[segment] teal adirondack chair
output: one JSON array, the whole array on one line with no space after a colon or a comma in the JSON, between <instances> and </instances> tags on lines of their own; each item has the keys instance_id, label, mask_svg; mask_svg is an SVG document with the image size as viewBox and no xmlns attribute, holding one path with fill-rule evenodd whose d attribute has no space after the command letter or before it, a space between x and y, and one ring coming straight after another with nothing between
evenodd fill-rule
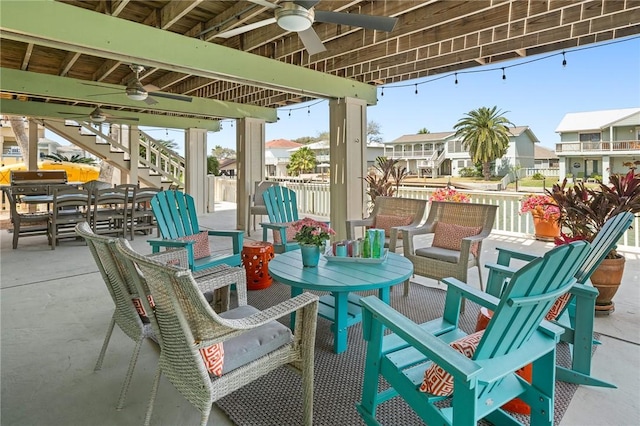
<instances>
[{"instance_id":1,"label":"teal adirondack chair","mask_svg":"<svg viewBox=\"0 0 640 426\"><path fill-rule=\"evenodd\" d=\"M572 368L557 366L557 376L559 380L577 384L615 388L615 385L598 379L591 376L591 360L593 343L601 343L593 340L595 302L598 292L588 281L595 270L610 251L615 248L618 241L631 225L634 219L634 214L625 211L609 219L604 225L592 242L589 254L576 273L577 282L570 291L571 297L565 308L554 322L566 330L561 339L572 346ZM503 248L497 248L499 253L496 265L490 264L484 265L490 270L487 285L487 292L499 298L513 273L513 269L509 268L511 259L531 261L537 258L536 256Z\"/></svg>"},{"instance_id":2,"label":"teal adirondack chair","mask_svg":"<svg viewBox=\"0 0 640 426\"><path fill-rule=\"evenodd\" d=\"M194 272L222 264L238 267L241 263L241 253L243 242L243 231L231 230L207 230L208 236L228 237L232 239L233 249L233 254L214 254L198 259L194 259L194 251L195 241L184 239L200 233L194 201L192 196L179 191L169 190L157 193L151 200L151 206L156 219L161 238L148 240L152 248L153 253L159 252L161 247L170 248L185 248L188 253L188 261L190 269Z\"/></svg>"},{"instance_id":3,"label":"teal adirondack chair","mask_svg":"<svg viewBox=\"0 0 640 426\"><path fill-rule=\"evenodd\" d=\"M299 249L299 243L292 241L291 230L289 230L289 238L287 238L287 229L289 229L292 222L299 220L296 193L292 190L283 186L273 186L266 189L262 194L269 219L269 222L260 223L263 229L263 241L268 241L268 231L273 230L274 234L278 233L280 237L280 242L274 242L274 249L276 253L282 253L292 250Z\"/></svg>"},{"instance_id":4,"label":"teal adirondack chair","mask_svg":"<svg viewBox=\"0 0 640 426\"><path fill-rule=\"evenodd\" d=\"M562 329L542 319L558 297L567 292L576 281L574 275L588 253L589 243L578 241L554 249L515 272L501 300L467 285L454 278L442 279L448 285L443 317L420 325L415 323L375 297L369 296L361 299L363 310L363 331L367 346L362 399L357 405L358 412L368 425L378 425L375 418L377 405L398 395L429 425L476 425L478 420L485 418L494 424L521 424L500 407L517 396L531 406L530 425L553 425L556 348ZM463 297L491 309L494 313L471 359L453 349L448 343L467 335L457 327ZM419 390L426 369L430 364L427 360L433 361L453 376L453 392L451 396L435 396ZM515 371L533 362L533 375L531 384L518 376ZM383 377L391 387L378 392L379 376ZM451 397L451 405L444 408L440 402ZM385 335L385 328L389 328L394 333Z\"/></svg>"}]
</instances>

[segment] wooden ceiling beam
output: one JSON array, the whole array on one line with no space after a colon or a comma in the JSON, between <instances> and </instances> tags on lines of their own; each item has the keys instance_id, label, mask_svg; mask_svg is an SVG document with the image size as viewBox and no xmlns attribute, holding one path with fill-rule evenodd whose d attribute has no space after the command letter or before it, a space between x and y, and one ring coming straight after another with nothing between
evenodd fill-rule
<instances>
[{"instance_id":1,"label":"wooden ceiling beam","mask_svg":"<svg viewBox=\"0 0 640 426\"><path fill-rule=\"evenodd\" d=\"M31 57L33 51L34 45L33 43L28 43L25 52L20 69L24 71L28 68L29 61Z\"/></svg>"},{"instance_id":2,"label":"wooden ceiling beam","mask_svg":"<svg viewBox=\"0 0 640 426\"><path fill-rule=\"evenodd\" d=\"M60 67L60 71L59 71L58 75L62 77L66 76L69 71L76 61L77 61L81 54L78 52L68 52L65 58Z\"/></svg>"}]
</instances>

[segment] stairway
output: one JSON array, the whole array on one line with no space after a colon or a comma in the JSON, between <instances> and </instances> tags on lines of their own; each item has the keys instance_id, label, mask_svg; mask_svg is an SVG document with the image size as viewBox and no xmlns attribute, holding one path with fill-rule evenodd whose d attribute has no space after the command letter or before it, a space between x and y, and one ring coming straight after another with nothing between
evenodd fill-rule
<instances>
[{"instance_id":1,"label":"stairway","mask_svg":"<svg viewBox=\"0 0 640 426\"><path fill-rule=\"evenodd\" d=\"M150 135L138 130L140 136L136 144L123 143L119 141L120 125L111 125L116 127L110 132L115 138L102 132L101 127L87 122L78 122L71 120L63 122L45 119L40 121L42 125L52 132L119 169L125 174L129 174L132 166L130 158L131 154L129 145L138 145L140 153L137 166L138 179L142 185L157 187L173 185L182 186L181 178L184 174L185 162L184 158L163 148Z\"/></svg>"}]
</instances>

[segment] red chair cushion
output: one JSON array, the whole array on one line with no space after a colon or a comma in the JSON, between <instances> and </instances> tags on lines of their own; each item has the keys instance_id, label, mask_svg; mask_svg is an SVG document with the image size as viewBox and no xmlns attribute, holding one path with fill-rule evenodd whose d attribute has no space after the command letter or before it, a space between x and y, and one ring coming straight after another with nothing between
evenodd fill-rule
<instances>
[{"instance_id":1,"label":"red chair cushion","mask_svg":"<svg viewBox=\"0 0 640 426\"><path fill-rule=\"evenodd\" d=\"M434 238L432 246L451 250L460 251L462 239L471 236L477 235L482 231L482 226L474 227L469 227L446 223L444 222L436 222L434 232ZM478 253L478 244L474 243L471 247L471 253L477 257Z\"/></svg>"}]
</instances>

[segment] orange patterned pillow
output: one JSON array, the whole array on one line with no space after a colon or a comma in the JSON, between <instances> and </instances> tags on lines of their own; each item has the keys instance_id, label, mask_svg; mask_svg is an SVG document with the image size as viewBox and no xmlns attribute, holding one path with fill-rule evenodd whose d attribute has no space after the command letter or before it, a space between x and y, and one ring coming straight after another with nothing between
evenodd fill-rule
<instances>
[{"instance_id":1,"label":"orange patterned pillow","mask_svg":"<svg viewBox=\"0 0 640 426\"><path fill-rule=\"evenodd\" d=\"M571 295L569 293L565 293L565 294L557 298L553 305L545 317L546 320L551 321L556 319L569 301Z\"/></svg>"},{"instance_id":2,"label":"orange patterned pillow","mask_svg":"<svg viewBox=\"0 0 640 426\"><path fill-rule=\"evenodd\" d=\"M382 215L376 215L374 222L374 228L383 229L385 230L385 235L390 235L390 229L393 227L409 225L413 220L413 216ZM397 238L402 238L402 233L398 233Z\"/></svg>"},{"instance_id":3,"label":"orange patterned pillow","mask_svg":"<svg viewBox=\"0 0 640 426\"><path fill-rule=\"evenodd\" d=\"M221 342L205 348L199 350L201 356L209 373L218 377L222 375L224 358L224 352L223 343Z\"/></svg>"},{"instance_id":4,"label":"orange patterned pillow","mask_svg":"<svg viewBox=\"0 0 640 426\"><path fill-rule=\"evenodd\" d=\"M425 372L424 379L419 391L438 396L447 396L453 394L453 376L435 363L433 363ZM451 347L462 354L471 359L484 333L484 329L450 343Z\"/></svg>"},{"instance_id":5,"label":"orange patterned pillow","mask_svg":"<svg viewBox=\"0 0 640 426\"><path fill-rule=\"evenodd\" d=\"M438 247L451 250L460 251L461 247L461 240L464 238L476 235L480 233L482 229L482 226L474 227L469 227L446 223L444 222L436 222L434 232L433 247ZM471 247L471 252L474 256L478 257L478 244L474 243Z\"/></svg>"},{"instance_id":6,"label":"orange patterned pillow","mask_svg":"<svg viewBox=\"0 0 640 426\"><path fill-rule=\"evenodd\" d=\"M208 235L208 231L201 231L199 233L179 238L177 240L186 241L195 241L193 248L194 260L195 260L211 256Z\"/></svg>"},{"instance_id":7,"label":"orange patterned pillow","mask_svg":"<svg viewBox=\"0 0 640 426\"><path fill-rule=\"evenodd\" d=\"M289 225L286 229L286 236L287 242L289 242L294 241L295 233L296 235L296 230L291 225L295 222L288 222L283 224L284 225ZM273 231L273 236L274 244L282 244L281 240L280 233L277 229Z\"/></svg>"}]
</instances>

